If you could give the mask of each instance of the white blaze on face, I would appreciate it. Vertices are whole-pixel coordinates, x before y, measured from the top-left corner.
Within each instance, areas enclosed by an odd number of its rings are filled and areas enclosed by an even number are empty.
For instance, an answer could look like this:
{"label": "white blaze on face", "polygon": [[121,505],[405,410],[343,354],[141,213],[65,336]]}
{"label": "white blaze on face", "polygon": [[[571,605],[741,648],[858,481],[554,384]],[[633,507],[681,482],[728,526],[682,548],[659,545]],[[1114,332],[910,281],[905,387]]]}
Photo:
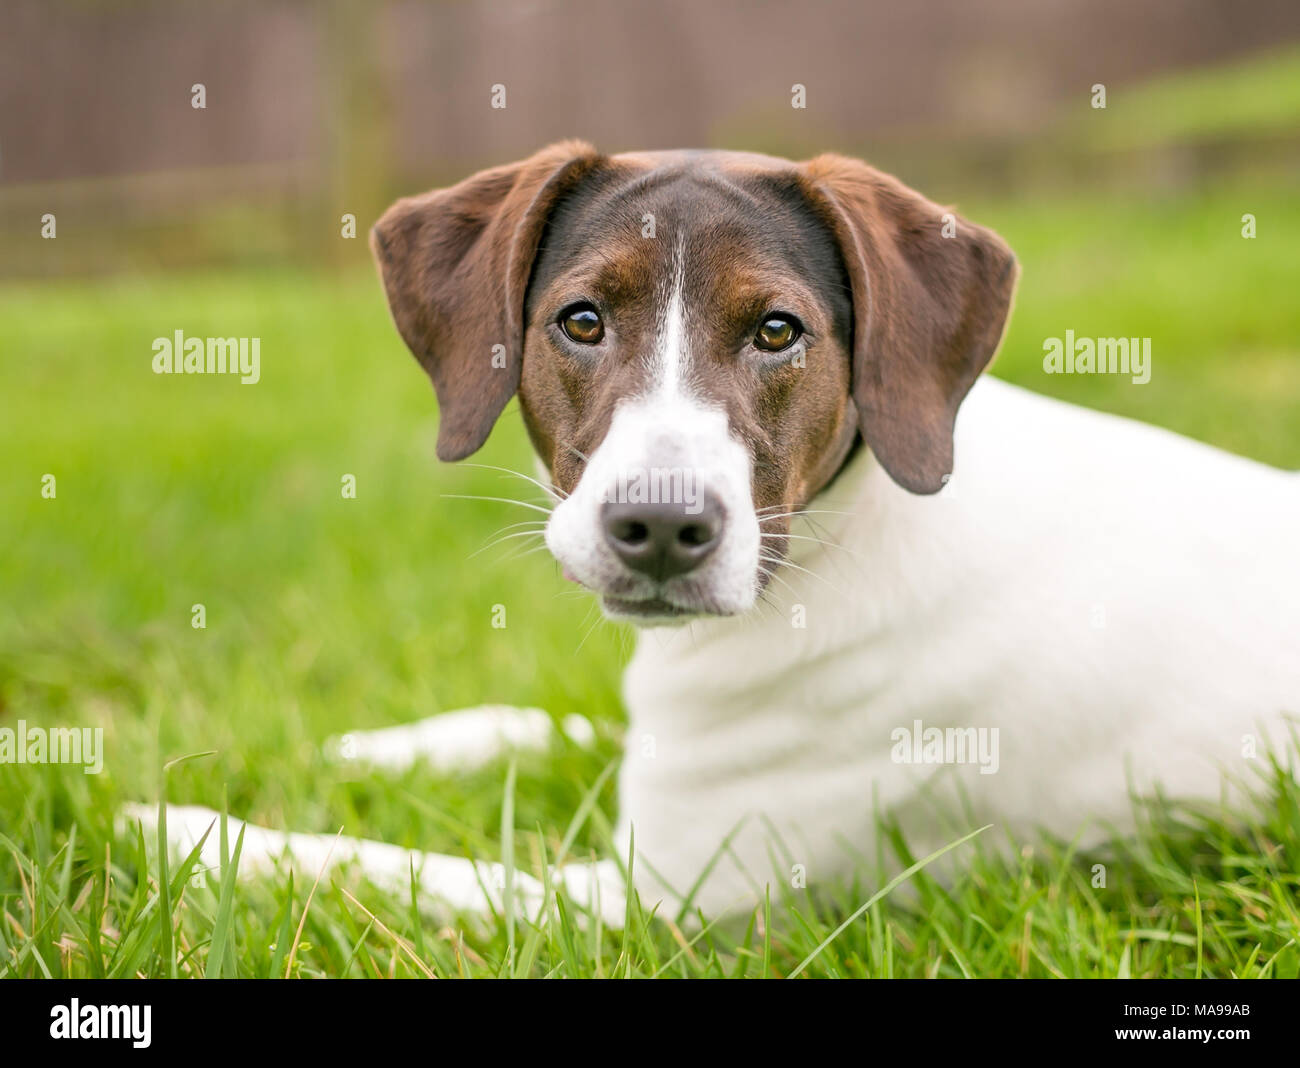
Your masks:
{"label": "white blaze on face", "polygon": [[684,296],[683,257],[679,244],[674,257],[674,268],[667,298],[667,305],[660,322],[652,365],[653,393],[658,397],[671,400],[683,395],[682,383],[689,357]]}
{"label": "white blaze on face", "polygon": [[[756,601],[760,538],[751,493],[751,460],[747,449],[731,435],[726,412],[692,394],[689,381],[690,353],[689,317],[684,298],[683,259],[679,244],[669,284],[661,297],[662,310],[654,350],[647,359],[649,374],[643,390],[618,402],[605,438],[591,455],[575,490],[554,509],[546,529],[546,543],[567,574],[592,589],[631,599],[661,597],[685,608],[698,605],[723,615],[750,609]],[[696,570],[659,584],[626,568],[606,542],[600,509],[609,500],[636,500],[636,493],[654,496],[671,487],[689,511],[706,494],[717,498],[726,513],[718,547]]]}

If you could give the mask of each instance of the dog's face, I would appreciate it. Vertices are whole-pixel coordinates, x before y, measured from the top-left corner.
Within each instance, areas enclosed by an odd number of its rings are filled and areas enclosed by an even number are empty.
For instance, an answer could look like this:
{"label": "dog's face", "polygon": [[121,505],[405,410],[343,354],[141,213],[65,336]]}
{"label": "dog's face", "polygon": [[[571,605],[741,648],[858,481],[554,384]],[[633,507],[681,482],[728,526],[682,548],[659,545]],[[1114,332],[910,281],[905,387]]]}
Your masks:
{"label": "dog's face", "polygon": [[843,265],[825,225],[774,181],[695,166],[686,159],[647,171],[630,166],[591,177],[554,212],[545,233],[525,307],[527,325],[519,399],[534,443],[563,495],[547,527],[547,544],[572,578],[601,593],[607,614],[641,619],[740,612],[750,607],[780,549],[789,514],[828,478],[857,433],[848,394],[851,308]]}
{"label": "dog's face", "polygon": [[862,163],[828,155],[803,165],[741,153],[653,153],[603,157],[581,143],[566,143],[441,191],[400,201],[377,223],[371,239],[400,333],[434,379],[442,411],[438,455],[452,461],[476,451],[509,398],[517,392],[530,437],[562,498],[547,523],[546,542],[568,575],[600,594],[607,615],[648,625],[750,609],[784,552],[791,517],[834,477],[860,435],[894,479],[912,492],[935,493],[951,471],[953,422],[960,401],[991,357],[1001,336],[1015,279],[1015,260],[996,235],[963,221]]}

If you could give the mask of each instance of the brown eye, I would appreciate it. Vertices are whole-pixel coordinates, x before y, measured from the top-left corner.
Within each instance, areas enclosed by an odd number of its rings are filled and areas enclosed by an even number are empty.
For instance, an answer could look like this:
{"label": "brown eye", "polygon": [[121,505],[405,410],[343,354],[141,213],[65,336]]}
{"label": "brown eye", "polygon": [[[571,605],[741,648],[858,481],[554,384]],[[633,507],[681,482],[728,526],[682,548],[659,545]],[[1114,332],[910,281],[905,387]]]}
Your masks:
{"label": "brown eye", "polygon": [[757,348],[765,351],[776,352],[786,349],[798,339],[802,331],[796,320],[785,316],[772,316],[763,322],[755,336],[754,343]]}
{"label": "brown eye", "polygon": [[596,344],[604,337],[603,322],[595,309],[589,305],[574,305],[563,312],[559,321],[564,333],[573,341],[583,344]]}

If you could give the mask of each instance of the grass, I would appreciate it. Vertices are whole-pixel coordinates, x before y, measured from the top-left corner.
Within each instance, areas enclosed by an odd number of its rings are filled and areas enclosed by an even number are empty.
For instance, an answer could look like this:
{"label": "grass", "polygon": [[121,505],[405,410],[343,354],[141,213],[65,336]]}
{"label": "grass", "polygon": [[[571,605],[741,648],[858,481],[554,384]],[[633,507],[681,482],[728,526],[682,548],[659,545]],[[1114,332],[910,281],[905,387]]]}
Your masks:
{"label": "grass", "polygon": [[[871,873],[816,897],[779,888],[751,918],[680,928],[633,905],[625,933],[583,922],[561,895],[541,917],[435,918],[349,874],[321,879],[197,877],[113,822],[123,800],[206,803],[268,826],[363,835],[422,849],[501,859],[540,875],[590,795],[590,816],[571,832],[573,855],[607,852],[620,719],[618,680],[631,635],[596,623],[589,601],[568,592],[545,553],[513,560],[512,543],[473,555],[523,510],[443,494],[517,495],[498,473],[436,463],[433,394],[395,337],[370,270],[145,277],[0,288],[0,388],[8,402],[0,431],[0,722],[104,727],[105,772],[0,764],[0,975],[589,976],[1300,976],[1300,793],[1281,771],[1259,785],[1257,807],[1240,813],[1158,809],[1141,834],[1090,858],[1044,838],[994,850],[995,828],[953,849],[960,875],[942,886],[922,870],[900,895]],[[1295,299],[1300,206],[1290,189],[1247,184],[1153,200],[1058,199],[960,206],[1008,237],[1025,269],[1014,322],[997,373],[1041,391],[1149,420],[1281,466],[1300,467],[1300,306]],[[355,777],[322,759],[321,742],[348,729],[384,726],[491,700],[587,714],[600,728],[591,751],[566,746],[456,777],[423,770]],[[1071,329],[1090,336],[1151,336],[1154,368],[1150,385],[1042,375],[1042,339]],[[262,338],[260,384],[150,374],[151,340],[180,328],[189,334]],[[528,448],[513,404],[477,462],[527,470]],[[1259,238],[1240,237],[1242,213],[1257,214]],[[57,498],[41,498],[42,475],[57,476]],[[343,475],[356,475],[356,500],[341,497]],[[883,831],[907,864],[915,860],[887,826]],[[206,629],[191,627],[193,605],[205,606]]]}

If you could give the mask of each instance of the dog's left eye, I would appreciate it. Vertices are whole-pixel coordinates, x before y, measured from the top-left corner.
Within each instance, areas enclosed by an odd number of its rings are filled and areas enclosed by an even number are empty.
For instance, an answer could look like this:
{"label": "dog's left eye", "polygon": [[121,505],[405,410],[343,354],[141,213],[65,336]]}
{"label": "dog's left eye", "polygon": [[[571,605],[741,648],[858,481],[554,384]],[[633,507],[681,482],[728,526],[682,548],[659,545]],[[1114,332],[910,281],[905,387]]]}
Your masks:
{"label": "dog's left eye", "polygon": [[573,341],[584,344],[594,344],[599,342],[604,334],[603,322],[597,311],[590,304],[578,304],[566,309],[561,315],[559,322],[566,335]]}
{"label": "dog's left eye", "polygon": [[802,333],[802,329],[798,321],[788,316],[776,315],[766,319],[755,334],[754,345],[761,350],[773,352],[784,350],[794,343]]}

